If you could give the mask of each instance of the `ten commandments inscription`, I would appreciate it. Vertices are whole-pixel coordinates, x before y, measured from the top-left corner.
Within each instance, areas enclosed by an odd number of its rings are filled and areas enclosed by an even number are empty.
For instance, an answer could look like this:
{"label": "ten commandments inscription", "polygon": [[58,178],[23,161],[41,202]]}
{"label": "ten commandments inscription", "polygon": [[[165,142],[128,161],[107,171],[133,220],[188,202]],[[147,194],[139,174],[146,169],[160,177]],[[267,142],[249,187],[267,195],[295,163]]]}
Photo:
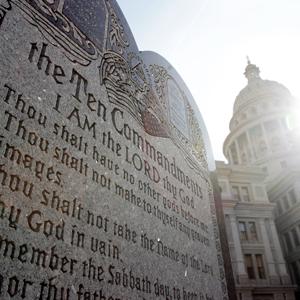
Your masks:
{"label": "ten commandments inscription", "polygon": [[207,134],[199,112],[188,90],[175,70],[160,56],[151,52],[139,52],[126,22],[115,1],[106,0],[77,1],[71,0],[0,0],[0,223],[0,299],[78,300],[151,299],[228,299],[211,182],[209,176]]}

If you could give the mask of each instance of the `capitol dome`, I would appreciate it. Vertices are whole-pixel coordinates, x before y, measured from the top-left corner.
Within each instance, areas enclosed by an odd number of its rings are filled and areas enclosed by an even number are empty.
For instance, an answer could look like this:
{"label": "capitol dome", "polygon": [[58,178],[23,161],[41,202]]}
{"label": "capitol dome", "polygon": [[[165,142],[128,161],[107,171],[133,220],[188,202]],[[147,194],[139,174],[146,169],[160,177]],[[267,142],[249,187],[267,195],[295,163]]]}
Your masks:
{"label": "capitol dome", "polygon": [[284,158],[293,147],[293,141],[289,127],[289,119],[293,111],[295,100],[287,88],[278,82],[269,80],[265,80],[260,77],[260,72],[259,68],[248,60],[244,74],[248,81],[248,84],[240,92],[235,100],[233,111],[233,115],[230,122],[230,132],[225,141],[223,149],[225,156],[231,164],[256,164],[268,169],[268,162],[273,161],[280,160],[280,163],[285,164]]}
{"label": "capitol dome", "polygon": [[240,109],[245,105],[259,97],[270,96],[270,95],[284,97],[290,97],[291,95],[288,89],[283,85],[275,81],[268,80],[264,80],[260,78],[254,82],[248,83],[246,87],[242,89],[236,98],[234,105],[234,112],[236,112]]}

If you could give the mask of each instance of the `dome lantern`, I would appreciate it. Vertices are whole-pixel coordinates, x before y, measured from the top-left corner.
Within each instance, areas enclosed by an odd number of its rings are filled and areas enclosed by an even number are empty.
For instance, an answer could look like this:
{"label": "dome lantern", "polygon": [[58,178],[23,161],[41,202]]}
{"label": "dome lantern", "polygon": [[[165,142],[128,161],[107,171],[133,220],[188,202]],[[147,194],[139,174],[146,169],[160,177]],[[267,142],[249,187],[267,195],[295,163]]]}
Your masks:
{"label": "dome lantern", "polygon": [[247,57],[247,63],[248,63],[245,70],[244,74],[248,81],[249,82],[256,79],[261,79],[259,75],[260,74],[260,70],[259,69],[256,65],[252,64],[248,56]]}

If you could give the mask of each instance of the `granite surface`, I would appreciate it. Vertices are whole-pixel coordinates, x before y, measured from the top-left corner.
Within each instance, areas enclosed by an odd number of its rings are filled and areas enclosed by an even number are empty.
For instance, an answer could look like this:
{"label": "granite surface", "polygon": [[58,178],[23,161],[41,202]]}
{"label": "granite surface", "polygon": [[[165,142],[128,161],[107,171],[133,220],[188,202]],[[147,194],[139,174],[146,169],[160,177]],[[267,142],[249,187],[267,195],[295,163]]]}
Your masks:
{"label": "granite surface", "polygon": [[213,167],[213,159],[206,130],[200,113],[188,89],[176,71],[164,58],[153,52],[140,52],[123,15],[115,1],[39,0],[0,0],[0,261],[0,299],[78,300],[129,299],[228,299],[224,268],[210,171]]}

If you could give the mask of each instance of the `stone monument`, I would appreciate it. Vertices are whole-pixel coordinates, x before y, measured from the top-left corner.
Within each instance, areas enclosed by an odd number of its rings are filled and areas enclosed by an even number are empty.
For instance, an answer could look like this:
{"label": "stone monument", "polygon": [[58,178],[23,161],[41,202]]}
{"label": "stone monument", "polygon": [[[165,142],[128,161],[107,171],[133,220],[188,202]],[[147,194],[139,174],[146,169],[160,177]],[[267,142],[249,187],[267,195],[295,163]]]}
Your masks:
{"label": "stone monument", "polygon": [[224,268],[210,171],[214,164],[204,123],[191,95],[181,78],[165,59],[152,52],[139,52],[129,28],[116,2],[111,0],[0,0],[0,184],[0,299],[33,299],[46,300],[187,299],[210,300],[228,299]]}

